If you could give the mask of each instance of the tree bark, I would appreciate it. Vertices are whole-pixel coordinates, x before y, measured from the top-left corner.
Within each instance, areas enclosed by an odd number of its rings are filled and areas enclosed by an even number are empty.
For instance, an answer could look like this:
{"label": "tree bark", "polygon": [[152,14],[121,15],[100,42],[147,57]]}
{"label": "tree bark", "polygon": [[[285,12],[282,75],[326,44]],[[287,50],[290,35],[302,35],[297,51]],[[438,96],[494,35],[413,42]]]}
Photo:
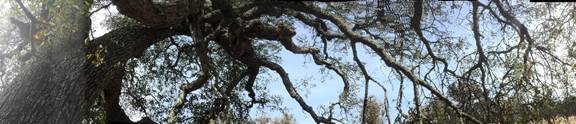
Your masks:
{"label": "tree bark", "polygon": [[[31,59],[13,81],[0,88],[0,123],[82,123],[89,106],[102,91],[104,94],[107,123],[132,123],[119,104],[119,97],[121,93],[122,80],[124,73],[124,63],[131,58],[138,57],[150,46],[156,42],[181,33],[177,28],[162,28],[128,27],[117,29],[91,41],[86,42],[90,28],[90,20],[89,15],[80,11],[73,13],[68,22],[74,22],[66,25],[74,25],[72,32],[64,32],[68,37],[58,38],[55,44],[37,51],[39,57]],[[99,54],[104,57],[104,61],[97,64],[89,56],[93,56]],[[136,123],[155,123],[147,117]],[[90,7],[84,4],[84,0],[77,0],[78,4],[82,7]],[[100,54],[95,52],[101,50]]]}
{"label": "tree bark", "polygon": [[[87,88],[85,75],[82,72],[85,62],[83,44],[88,35],[90,20],[88,16],[81,11],[76,11],[66,17],[70,19],[67,25],[75,25],[70,32],[62,32],[74,37],[57,37],[53,45],[46,46],[36,51],[34,58],[26,62],[22,67],[12,82],[5,84],[0,91],[0,123],[13,124],[62,123],[82,123],[83,115],[86,109],[86,102],[84,98],[84,94]],[[89,5],[84,4],[84,0],[79,0],[75,3],[81,8],[87,8]]]}

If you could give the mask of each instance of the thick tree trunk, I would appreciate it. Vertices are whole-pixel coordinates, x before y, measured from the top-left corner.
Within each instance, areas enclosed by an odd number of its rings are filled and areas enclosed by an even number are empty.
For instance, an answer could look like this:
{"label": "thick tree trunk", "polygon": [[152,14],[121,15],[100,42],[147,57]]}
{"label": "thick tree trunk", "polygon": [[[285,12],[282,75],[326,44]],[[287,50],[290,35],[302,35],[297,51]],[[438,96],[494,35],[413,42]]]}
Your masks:
{"label": "thick tree trunk", "polygon": [[[132,123],[120,106],[119,100],[124,72],[124,63],[131,58],[138,57],[150,46],[156,42],[178,34],[188,34],[187,30],[183,30],[177,27],[165,28],[125,27],[110,32],[91,41],[85,42],[90,28],[90,18],[79,10],[71,15],[69,23],[61,25],[74,25],[74,29],[68,30],[76,32],[62,32],[71,37],[58,38],[57,42],[47,48],[42,49],[37,52],[38,56],[28,62],[13,81],[0,88],[0,124],[9,123],[31,123],[82,123],[89,105],[93,104],[96,97],[100,97],[100,93],[104,94],[106,117],[107,123]],[[149,118],[145,118],[136,123],[155,123]],[[96,54],[105,61],[95,63],[93,59]],[[83,0],[78,0],[80,6],[88,7]]]}
{"label": "thick tree trunk", "polygon": [[[83,72],[85,61],[85,52],[83,46],[89,30],[90,22],[89,17],[80,11],[78,11],[69,15],[71,25],[77,25],[69,32],[65,32],[69,37],[55,38],[53,45],[44,46],[35,52],[36,55],[24,65],[18,73],[13,81],[3,86],[0,92],[0,123],[5,124],[40,124],[81,123],[86,105],[85,92],[87,88],[86,82],[86,78]],[[78,0],[78,5],[86,7],[83,0]]]}
{"label": "thick tree trunk", "polygon": [[85,108],[84,98],[85,78],[82,72],[83,64],[83,50],[77,48],[70,48],[68,52],[64,53],[60,53],[49,60],[38,60],[22,71],[20,75],[11,83],[6,85],[0,95],[0,101],[2,101],[0,108],[0,123],[6,124],[51,123],[81,123],[83,111]]}

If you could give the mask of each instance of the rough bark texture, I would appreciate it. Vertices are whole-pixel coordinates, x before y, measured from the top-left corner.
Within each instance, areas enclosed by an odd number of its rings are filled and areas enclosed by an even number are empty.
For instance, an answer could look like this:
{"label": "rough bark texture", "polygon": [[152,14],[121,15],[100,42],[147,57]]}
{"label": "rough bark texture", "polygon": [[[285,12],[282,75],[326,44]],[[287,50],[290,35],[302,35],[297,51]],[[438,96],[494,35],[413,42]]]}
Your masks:
{"label": "rough bark texture", "polygon": [[[105,35],[91,41],[84,42],[87,38],[90,24],[89,17],[79,13],[75,13],[77,17],[73,17],[76,21],[70,22],[77,22],[78,28],[77,32],[70,32],[68,36],[74,36],[61,38],[57,45],[37,52],[41,57],[35,58],[29,62],[14,81],[4,86],[0,94],[0,112],[0,123],[81,123],[83,116],[87,109],[87,105],[91,104],[100,92],[104,92],[106,102],[105,107],[107,114],[107,123],[132,123],[122,109],[118,103],[121,90],[121,84],[124,73],[124,63],[131,58],[138,57],[151,45],[170,36],[179,34],[175,28],[170,29],[165,28],[125,27],[110,32]],[[148,117],[137,123],[153,123]],[[96,54],[104,59],[99,62],[93,59]]]}
{"label": "rough bark texture", "polygon": [[83,68],[83,50],[77,49],[82,47],[70,48],[71,52],[62,53],[55,57],[50,61],[34,63],[25,70],[23,70],[24,73],[29,72],[29,73],[20,75],[15,82],[8,84],[2,93],[0,93],[2,104],[0,107],[0,123],[76,123],[80,123],[82,119],[83,110],[85,110],[84,96],[85,83],[85,77],[81,71]]}
{"label": "rough bark texture", "polygon": [[[69,18],[76,21],[71,21],[73,25],[77,25],[74,30],[69,30],[74,32],[67,32],[71,37],[58,38],[58,42],[53,45],[38,50],[35,58],[27,62],[13,81],[5,85],[0,92],[0,123],[7,124],[25,124],[48,123],[81,123],[83,116],[84,110],[86,110],[84,95],[86,88],[86,78],[82,71],[85,63],[83,44],[88,35],[90,22],[89,17],[79,12],[73,13]],[[83,1],[79,0],[80,6],[84,5]]]}
{"label": "rough bark texture", "polygon": [[184,0],[180,1],[177,1],[177,3],[171,3],[168,5],[162,5],[156,4],[151,0],[140,0],[136,1],[130,0],[112,0],[113,4],[119,7],[118,8],[119,12],[125,15],[141,22],[148,26],[155,27],[168,27],[177,25],[185,19],[189,13],[188,6],[188,1]]}

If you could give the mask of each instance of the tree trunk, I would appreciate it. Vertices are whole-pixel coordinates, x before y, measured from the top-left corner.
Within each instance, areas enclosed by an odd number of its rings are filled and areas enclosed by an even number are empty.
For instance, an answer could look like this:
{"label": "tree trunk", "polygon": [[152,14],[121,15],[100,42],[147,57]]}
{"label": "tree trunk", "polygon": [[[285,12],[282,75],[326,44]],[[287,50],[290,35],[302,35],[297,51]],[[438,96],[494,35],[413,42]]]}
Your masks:
{"label": "tree trunk", "polygon": [[[82,123],[83,115],[86,109],[87,102],[85,98],[86,84],[86,78],[83,72],[85,63],[85,57],[84,40],[87,38],[90,27],[90,20],[88,16],[81,11],[73,11],[67,17],[69,22],[61,22],[67,25],[74,25],[69,32],[61,32],[71,37],[56,37],[52,44],[43,46],[34,53],[36,55],[24,64],[12,82],[5,84],[0,91],[0,123],[7,124],[13,124],[76,123]],[[87,8],[89,5],[84,4],[84,0],[78,0],[76,4],[81,8]]]}

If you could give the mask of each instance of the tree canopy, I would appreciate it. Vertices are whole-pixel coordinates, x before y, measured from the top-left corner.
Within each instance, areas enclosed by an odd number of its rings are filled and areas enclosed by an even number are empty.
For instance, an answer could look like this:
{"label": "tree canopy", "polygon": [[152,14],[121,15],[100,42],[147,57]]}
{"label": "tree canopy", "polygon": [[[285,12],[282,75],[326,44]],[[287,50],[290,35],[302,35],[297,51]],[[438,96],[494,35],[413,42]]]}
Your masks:
{"label": "tree canopy", "polygon": [[[16,0],[2,1],[6,9],[2,11],[0,35],[0,123],[243,123],[294,123],[294,117],[284,109],[283,103],[295,101],[314,123],[530,123],[553,122],[560,118],[574,116],[576,64],[576,42],[571,38],[576,28],[576,4],[566,3],[496,0],[474,1],[373,0],[357,1],[322,0],[314,1],[260,0]],[[321,81],[300,81],[289,73],[287,64],[302,63],[282,63],[294,53],[316,65],[322,71],[310,77]],[[330,85],[342,86],[338,94],[307,94],[305,85],[324,87]],[[307,95],[337,95],[339,98],[315,107],[306,100]],[[266,110],[282,111],[283,117],[274,119],[266,116],[254,117],[253,110]],[[270,93],[272,87],[283,87],[286,98]],[[144,117],[137,122],[129,119],[135,116]],[[325,81],[332,76],[337,81]]]}

